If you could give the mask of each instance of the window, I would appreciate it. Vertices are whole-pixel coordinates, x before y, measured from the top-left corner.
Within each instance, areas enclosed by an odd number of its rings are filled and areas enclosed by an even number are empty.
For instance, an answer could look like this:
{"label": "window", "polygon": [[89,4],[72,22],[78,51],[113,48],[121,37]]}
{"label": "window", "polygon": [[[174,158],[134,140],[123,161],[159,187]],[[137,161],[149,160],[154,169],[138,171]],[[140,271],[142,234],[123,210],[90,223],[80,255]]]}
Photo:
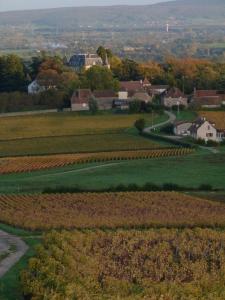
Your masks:
{"label": "window", "polygon": [[212,137],[213,137],[213,133],[207,133],[206,136],[207,138]]}

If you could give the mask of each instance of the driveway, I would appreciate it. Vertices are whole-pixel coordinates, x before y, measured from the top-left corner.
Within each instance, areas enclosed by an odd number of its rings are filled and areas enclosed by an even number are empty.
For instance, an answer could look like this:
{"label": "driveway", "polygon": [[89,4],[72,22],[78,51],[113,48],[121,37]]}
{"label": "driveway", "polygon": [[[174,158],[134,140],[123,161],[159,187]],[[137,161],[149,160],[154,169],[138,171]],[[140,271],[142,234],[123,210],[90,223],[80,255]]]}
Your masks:
{"label": "driveway", "polygon": [[165,114],[168,115],[169,119],[167,121],[159,123],[149,127],[145,128],[144,131],[146,133],[150,133],[151,131],[164,126],[169,124],[173,124],[176,120],[176,115],[174,113],[167,111],[165,111]]}

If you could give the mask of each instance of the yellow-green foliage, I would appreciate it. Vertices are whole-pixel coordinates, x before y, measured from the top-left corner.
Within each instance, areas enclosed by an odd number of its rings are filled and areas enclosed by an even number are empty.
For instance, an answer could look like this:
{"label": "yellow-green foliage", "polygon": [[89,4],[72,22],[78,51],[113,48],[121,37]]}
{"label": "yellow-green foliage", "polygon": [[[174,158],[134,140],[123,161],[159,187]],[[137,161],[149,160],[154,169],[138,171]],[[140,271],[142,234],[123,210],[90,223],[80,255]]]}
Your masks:
{"label": "yellow-green foliage", "polygon": [[0,195],[0,221],[8,224],[33,230],[41,229],[46,230],[58,228],[72,229],[77,228],[83,229],[88,228],[122,228],[162,226],[225,226],[225,205],[222,203],[205,200],[173,192],[124,192],[122,193],[93,193],[71,194],[53,194],[31,195]]}
{"label": "yellow-green foliage", "polygon": [[23,294],[31,296],[32,300],[44,299],[49,300],[70,300],[74,299],[81,300],[101,300],[105,299],[116,300],[138,300],[142,299],[155,300],[225,300],[225,233],[205,229],[185,230],[184,231],[163,229],[159,230],[138,231],[96,232],[64,232],[60,233],[54,232],[45,235],[44,244],[38,250],[36,257],[30,260],[28,269],[22,273]]}

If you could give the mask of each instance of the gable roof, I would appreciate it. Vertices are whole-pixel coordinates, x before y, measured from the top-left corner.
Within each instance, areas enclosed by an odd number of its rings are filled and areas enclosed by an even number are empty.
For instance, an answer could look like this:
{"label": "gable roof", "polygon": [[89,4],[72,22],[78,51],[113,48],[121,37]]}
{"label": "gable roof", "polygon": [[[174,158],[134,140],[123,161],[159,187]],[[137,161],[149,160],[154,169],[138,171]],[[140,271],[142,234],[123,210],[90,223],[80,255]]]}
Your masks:
{"label": "gable roof", "polygon": [[212,97],[217,96],[217,90],[197,90],[194,92],[194,96],[197,97]]}
{"label": "gable roof", "polygon": [[171,88],[167,91],[165,93],[165,97],[168,98],[185,98],[185,96],[183,92],[178,88],[176,87],[172,87],[174,88]]}
{"label": "gable roof", "polygon": [[144,81],[143,82],[143,86],[151,86],[151,84],[149,80],[145,77]]}
{"label": "gable roof", "polygon": [[120,85],[121,90],[124,90],[129,92],[130,91],[136,91],[142,89],[143,85],[141,81],[122,81],[121,80]]}
{"label": "gable roof", "polygon": [[113,98],[117,97],[116,93],[112,90],[97,90],[93,92],[93,95],[97,98]]}
{"label": "gable roof", "polygon": [[150,89],[153,90],[164,90],[162,89],[167,90],[169,87],[169,85],[151,85]]}
{"label": "gable roof", "polygon": [[200,127],[206,122],[208,122],[212,127],[216,129],[214,125],[207,120],[205,119],[207,118],[202,117],[198,118],[195,122],[193,122],[190,128],[190,131],[192,134],[197,132]]}
{"label": "gable roof", "polygon": [[133,99],[141,100],[147,102],[151,100],[151,96],[149,96],[149,94],[145,91],[137,91],[139,92],[135,92],[133,96]]}
{"label": "gable roof", "polygon": [[221,104],[225,99],[225,91],[211,90],[195,90],[194,92],[193,99],[193,103],[199,105],[213,105],[220,106]]}
{"label": "gable roof", "polygon": [[197,98],[205,97],[203,98],[207,97],[225,97],[225,91],[213,90],[195,90],[194,95]]}

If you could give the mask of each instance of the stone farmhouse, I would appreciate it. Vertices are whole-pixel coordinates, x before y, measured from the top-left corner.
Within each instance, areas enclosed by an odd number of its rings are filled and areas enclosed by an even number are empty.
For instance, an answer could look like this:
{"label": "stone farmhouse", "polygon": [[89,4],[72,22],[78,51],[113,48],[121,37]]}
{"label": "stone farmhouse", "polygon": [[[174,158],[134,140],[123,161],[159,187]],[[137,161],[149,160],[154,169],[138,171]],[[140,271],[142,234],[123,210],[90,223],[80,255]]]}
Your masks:
{"label": "stone farmhouse", "polygon": [[191,100],[191,105],[195,107],[215,108],[220,107],[223,105],[225,105],[225,91],[211,90],[195,90]]}
{"label": "stone farmhouse", "polygon": [[161,96],[161,104],[166,107],[168,108],[172,108],[174,106],[181,106],[188,107],[188,99],[181,90],[175,87],[174,87],[165,91]]}
{"label": "stone farmhouse", "polygon": [[102,110],[108,110],[112,109],[113,105],[113,101],[118,98],[117,94],[113,91],[109,90],[97,90],[93,92],[89,89],[79,89],[73,93],[71,100],[71,110],[74,111],[88,111],[89,109],[89,102],[91,98],[95,98],[98,104],[99,109]]}
{"label": "stone farmhouse", "polygon": [[143,79],[145,80],[133,81],[124,81],[120,82],[120,91],[125,91],[128,93],[128,97],[132,98],[134,95],[134,94],[138,92],[139,93],[144,91],[144,92],[148,94],[151,98],[156,95],[160,95],[166,91],[170,87],[167,85],[153,85],[149,82],[147,78]]}

